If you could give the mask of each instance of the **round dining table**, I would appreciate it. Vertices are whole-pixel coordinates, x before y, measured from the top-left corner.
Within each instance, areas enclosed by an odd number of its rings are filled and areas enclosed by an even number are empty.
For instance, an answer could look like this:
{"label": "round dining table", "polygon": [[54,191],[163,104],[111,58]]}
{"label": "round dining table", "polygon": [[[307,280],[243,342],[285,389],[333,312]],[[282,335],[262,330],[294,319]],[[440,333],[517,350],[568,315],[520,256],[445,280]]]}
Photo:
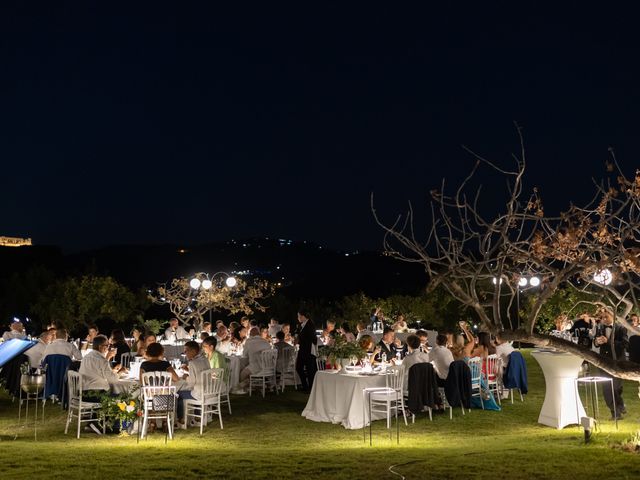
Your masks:
{"label": "round dining table", "polygon": [[[336,370],[321,370],[316,373],[310,395],[302,416],[313,421],[340,424],[347,429],[357,429],[362,428],[369,423],[368,408],[365,408],[363,392],[364,388],[386,387],[385,375],[370,375],[346,373]],[[374,412],[372,416],[373,420],[385,418],[385,412]]]}

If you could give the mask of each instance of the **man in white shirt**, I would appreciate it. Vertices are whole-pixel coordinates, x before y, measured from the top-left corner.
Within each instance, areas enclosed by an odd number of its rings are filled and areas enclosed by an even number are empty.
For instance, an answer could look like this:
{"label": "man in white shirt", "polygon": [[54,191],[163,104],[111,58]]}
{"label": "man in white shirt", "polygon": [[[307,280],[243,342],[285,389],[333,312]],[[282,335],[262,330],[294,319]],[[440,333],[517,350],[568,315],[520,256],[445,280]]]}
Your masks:
{"label": "man in white shirt", "polygon": [[188,332],[181,326],[180,326],[177,318],[172,318],[169,323],[169,327],[165,331],[164,335],[166,340],[172,341],[183,340],[188,340],[191,338]]}
{"label": "man in white shirt", "polygon": [[436,336],[436,345],[429,353],[429,358],[434,367],[437,377],[438,385],[444,387],[446,378],[448,377],[449,366],[454,360],[452,353],[446,346],[447,340],[446,335],[440,334]]}
{"label": "man in white shirt", "polygon": [[231,340],[228,331],[227,327],[222,324],[218,326],[217,331],[215,335],[216,341],[217,339],[216,351],[224,355],[229,355],[231,348]]}
{"label": "man in white shirt", "polygon": [[82,360],[82,355],[78,349],[74,344],[68,342],[68,334],[66,329],[56,329],[55,340],[47,346],[43,354],[43,361],[49,355],[57,354],[69,356],[73,360]]}
{"label": "man in white shirt", "polygon": [[506,370],[508,364],[509,356],[514,350],[514,349],[511,343],[503,339],[499,333],[495,336],[496,351],[496,355],[503,360],[502,361],[503,370]]}
{"label": "man in white shirt", "polygon": [[417,336],[412,334],[407,337],[406,342],[409,353],[403,358],[402,365],[404,372],[404,384],[403,389],[405,394],[408,394],[408,383],[409,371],[412,366],[418,363],[428,363],[430,360],[429,354],[421,351],[420,347],[421,345],[420,338]]}
{"label": "man in white shirt", "polygon": [[111,385],[117,383],[119,378],[115,370],[111,368],[109,361],[116,353],[115,349],[109,350],[109,341],[105,335],[97,335],[93,340],[93,348],[84,358],[81,363],[79,371],[82,377],[82,387],[84,391],[110,391]]}
{"label": "man in white shirt", "polygon": [[281,331],[282,327],[277,321],[275,318],[271,318],[270,321],[268,329],[269,336],[273,338],[276,337],[277,332]]}
{"label": "man in white shirt", "polygon": [[210,369],[209,361],[200,349],[200,345],[194,341],[189,341],[185,343],[184,353],[188,361],[188,365],[183,367],[188,376],[184,385],[178,392],[178,421],[183,423],[184,411],[184,399],[199,399],[202,394],[200,381],[201,372]]}
{"label": "man in white shirt", "polygon": [[10,329],[4,333],[2,337],[5,342],[12,339],[25,339],[26,335],[24,327],[22,323],[18,321],[15,321],[10,325]]}
{"label": "man in white shirt", "polygon": [[39,368],[42,363],[44,353],[47,346],[51,341],[53,332],[51,331],[44,331],[39,337],[38,343],[26,351],[25,354],[29,359],[30,364],[31,368]]}

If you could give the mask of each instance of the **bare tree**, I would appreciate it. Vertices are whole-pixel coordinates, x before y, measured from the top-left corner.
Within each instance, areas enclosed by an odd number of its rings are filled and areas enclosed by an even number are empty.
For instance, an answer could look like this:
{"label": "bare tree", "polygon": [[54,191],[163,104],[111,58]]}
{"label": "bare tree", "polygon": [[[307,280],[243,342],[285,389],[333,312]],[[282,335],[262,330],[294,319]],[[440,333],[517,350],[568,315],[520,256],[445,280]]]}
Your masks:
{"label": "bare tree", "polygon": [[[561,288],[573,288],[589,294],[589,302],[611,312],[617,321],[636,334],[640,332],[627,322],[628,315],[637,307],[640,265],[640,172],[631,180],[624,176],[612,152],[607,168],[610,178],[594,183],[594,197],[583,207],[571,205],[566,211],[555,217],[546,216],[541,196],[536,188],[525,194],[524,181],[526,162],[521,133],[519,127],[520,153],[512,156],[513,167],[503,168],[465,148],[473,156],[475,163],[469,174],[456,189],[447,190],[444,179],[439,189],[431,192],[430,217],[426,239],[417,238],[413,207],[390,223],[384,223],[376,212],[372,195],[371,206],[375,220],[384,230],[384,248],[395,259],[422,264],[430,279],[428,290],[441,284],[458,300],[476,313],[484,330],[495,333],[500,331],[505,338],[551,347],[574,353],[612,374],[627,379],[640,380],[640,366],[621,359],[604,358],[584,347],[556,337],[536,333],[535,326],[542,306]],[[477,184],[478,170],[487,168],[493,177],[506,182],[503,212],[487,216],[482,200],[482,186]],[[541,281],[529,310],[521,323],[514,318],[522,275],[536,275]],[[494,188],[491,195],[497,195],[500,189]]]}
{"label": "bare tree", "polygon": [[226,310],[232,314],[241,313],[249,315],[257,311],[265,311],[265,307],[260,304],[260,300],[267,297],[273,293],[274,287],[265,280],[255,280],[251,284],[240,278],[235,278],[235,285],[231,287],[227,285],[222,277],[211,280],[203,273],[199,273],[192,277],[198,279],[198,286],[209,280],[208,288],[194,288],[190,285],[192,280],[182,277],[173,279],[170,283],[158,286],[155,292],[149,291],[149,298],[153,303],[161,305],[168,305],[171,312],[184,326],[193,322],[194,328],[199,329],[207,312],[212,311]]}

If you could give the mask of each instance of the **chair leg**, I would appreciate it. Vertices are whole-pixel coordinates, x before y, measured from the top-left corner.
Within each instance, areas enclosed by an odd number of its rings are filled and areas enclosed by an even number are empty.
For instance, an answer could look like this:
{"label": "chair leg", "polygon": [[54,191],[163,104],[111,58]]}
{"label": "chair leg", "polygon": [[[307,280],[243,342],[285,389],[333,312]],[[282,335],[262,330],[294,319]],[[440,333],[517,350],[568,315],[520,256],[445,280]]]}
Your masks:
{"label": "chair leg", "polygon": [[223,428],[223,422],[221,413],[222,407],[220,403],[218,403],[217,407],[219,419],[221,431]]}
{"label": "chair leg", "polygon": [[70,405],[69,408],[66,423],[65,428],[65,432],[64,430],[65,435],[68,434],[68,429],[71,421],[72,415],[72,410]]}
{"label": "chair leg", "polygon": [[431,421],[433,421],[432,412],[432,410],[429,406],[428,410],[428,414],[430,422]]}
{"label": "chair leg", "polygon": [[78,406],[78,415],[77,434],[77,439],[81,438],[80,437],[81,421],[81,419],[82,415],[80,406],[79,408]]}

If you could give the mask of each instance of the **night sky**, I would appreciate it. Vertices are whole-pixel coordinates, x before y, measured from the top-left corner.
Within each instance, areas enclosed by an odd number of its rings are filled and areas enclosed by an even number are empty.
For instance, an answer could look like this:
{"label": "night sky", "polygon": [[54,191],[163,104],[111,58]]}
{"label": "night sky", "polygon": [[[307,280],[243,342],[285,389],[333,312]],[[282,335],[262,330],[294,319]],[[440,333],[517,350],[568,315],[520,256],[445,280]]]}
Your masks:
{"label": "night sky", "polygon": [[[610,145],[628,173],[639,167],[637,139],[640,125],[640,75],[636,11],[615,10],[607,3],[588,11],[581,1],[550,9],[503,2],[454,3],[451,7],[404,6],[397,2],[328,5],[322,2],[238,4],[230,11],[211,3],[189,10],[186,2],[111,5],[108,11],[89,2],[26,9],[27,2],[3,2],[0,8],[0,165],[0,235],[31,236],[36,244],[55,244],[71,250],[125,243],[163,243],[196,244],[255,235],[308,240],[339,249],[380,249],[383,236],[372,220],[368,196],[374,191],[382,214],[402,211],[408,200],[421,205],[443,176],[456,183],[474,162],[461,148],[462,143],[505,166],[519,146],[513,122],[521,124],[527,145],[529,186],[540,185],[549,211],[589,197],[591,178],[603,175]],[[500,204],[497,187],[487,189],[488,203]]]}

